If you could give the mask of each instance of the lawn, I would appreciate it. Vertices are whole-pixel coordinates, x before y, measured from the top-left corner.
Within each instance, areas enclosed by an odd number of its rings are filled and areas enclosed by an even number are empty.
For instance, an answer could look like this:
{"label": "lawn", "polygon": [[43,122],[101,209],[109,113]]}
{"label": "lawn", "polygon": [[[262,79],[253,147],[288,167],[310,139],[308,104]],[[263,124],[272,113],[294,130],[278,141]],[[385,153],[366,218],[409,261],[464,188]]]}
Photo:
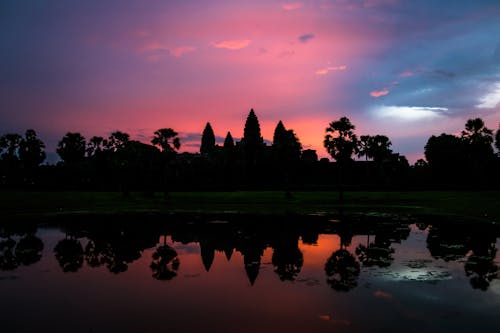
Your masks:
{"label": "lawn", "polygon": [[338,214],[340,210],[350,213],[366,213],[370,212],[422,215],[439,215],[479,221],[500,223],[500,191],[456,192],[435,191],[431,192],[346,192],[344,202],[340,205],[337,192],[294,192],[291,198],[285,197],[284,193],[276,191],[236,192],[172,192],[167,199],[162,193],[157,193],[152,196],[147,196],[142,193],[132,193],[127,197],[115,192],[48,192],[0,191],[0,216],[67,214],[143,212],[158,212],[162,213],[177,212],[210,213],[224,212],[262,214],[313,214],[317,213]]}

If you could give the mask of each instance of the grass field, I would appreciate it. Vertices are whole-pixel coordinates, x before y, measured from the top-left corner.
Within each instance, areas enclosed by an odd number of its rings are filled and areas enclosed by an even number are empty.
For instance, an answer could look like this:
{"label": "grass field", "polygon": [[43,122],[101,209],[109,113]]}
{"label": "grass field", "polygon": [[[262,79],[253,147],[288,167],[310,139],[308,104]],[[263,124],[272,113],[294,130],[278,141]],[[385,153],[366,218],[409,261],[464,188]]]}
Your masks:
{"label": "grass field", "polygon": [[312,214],[316,213],[337,214],[341,208],[343,212],[354,213],[366,213],[370,212],[424,215],[445,215],[465,219],[500,223],[500,191],[474,192],[346,192],[344,202],[340,205],[337,192],[294,192],[291,198],[286,198],[283,192],[264,191],[258,192],[171,192],[167,200],[161,192],[148,197],[141,193],[132,193],[127,197],[115,192],[42,192],[0,191],[0,216],[51,214],[117,213],[132,212],[182,212],[205,213],[227,212],[261,214]]}

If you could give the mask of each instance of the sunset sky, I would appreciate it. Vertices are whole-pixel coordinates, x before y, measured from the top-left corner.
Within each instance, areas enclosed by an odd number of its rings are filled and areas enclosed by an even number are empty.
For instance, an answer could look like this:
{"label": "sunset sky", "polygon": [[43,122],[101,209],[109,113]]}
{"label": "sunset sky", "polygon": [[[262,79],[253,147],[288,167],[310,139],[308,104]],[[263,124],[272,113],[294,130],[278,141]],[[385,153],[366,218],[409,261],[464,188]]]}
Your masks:
{"label": "sunset sky", "polygon": [[168,126],[181,133],[181,151],[197,151],[201,133],[207,121],[211,122],[220,144],[227,131],[240,139],[247,114],[252,107],[259,118],[264,138],[271,140],[274,128],[279,120],[296,132],[305,148],[316,149],[321,157],[327,156],[322,144],[325,128],[329,122],[347,115],[355,125],[357,134],[385,134],[392,140],[394,151],[405,154],[412,163],[423,155],[423,148],[430,135],[444,132],[458,134],[469,117],[482,117],[489,128],[497,130],[500,120],[500,2],[481,0],[323,0],[285,1],[263,0],[242,1],[228,0],[137,1],[133,0],[35,1],[2,0],[0,4],[0,134],[12,132],[22,133],[32,127],[47,144],[47,151],[54,151],[58,140],[68,131],[78,131],[88,138],[94,135],[106,136],[114,130],[126,131],[135,139],[148,142],[155,130]]}

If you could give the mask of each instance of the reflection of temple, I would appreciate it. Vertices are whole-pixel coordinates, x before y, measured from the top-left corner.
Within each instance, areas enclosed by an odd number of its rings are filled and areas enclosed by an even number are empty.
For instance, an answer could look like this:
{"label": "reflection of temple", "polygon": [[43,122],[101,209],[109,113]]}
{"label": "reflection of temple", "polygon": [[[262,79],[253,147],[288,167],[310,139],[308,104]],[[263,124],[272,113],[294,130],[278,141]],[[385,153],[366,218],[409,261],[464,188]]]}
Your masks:
{"label": "reflection of temple", "polygon": [[[394,259],[395,243],[399,243],[408,237],[410,230],[407,221],[403,223],[393,220],[345,219],[341,222],[330,223],[327,219],[282,219],[263,221],[250,217],[240,217],[235,221],[216,220],[188,217],[167,223],[159,223],[155,220],[144,223],[125,217],[110,224],[67,223],[62,229],[66,235],[53,247],[54,254],[63,272],[78,272],[85,264],[89,267],[104,267],[111,273],[117,274],[127,271],[129,265],[143,256],[145,250],[153,249],[149,263],[152,277],[159,280],[170,280],[176,278],[183,259],[173,245],[167,243],[167,239],[184,244],[198,243],[200,248],[200,262],[208,273],[212,268],[216,252],[224,253],[229,262],[234,252],[240,252],[243,258],[243,268],[251,285],[255,284],[258,278],[263,254],[268,247],[272,249],[271,263],[280,281],[294,281],[300,273],[304,264],[304,258],[299,246],[299,239],[305,244],[317,244],[319,234],[335,234],[340,236],[340,248],[332,250],[331,256],[326,260],[324,268],[328,283],[334,290],[345,291],[355,288],[363,267],[389,267]],[[464,270],[473,288],[486,290],[492,281],[499,278],[499,269],[495,261],[497,250],[495,246],[498,230],[482,225],[475,225],[473,229],[436,223],[429,225],[421,223],[418,227],[422,230],[428,228],[427,247],[431,255],[438,260],[451,261],[460,260],[464,262]],[[39,261],[42,255],[43,243],[36,235],[36,226],[23,223],[24,227],[0,224],[0,270],[13,270],[22,265],[30,265]],[[354,236],[363,236],[366,240],[356,244],[351,244]]]}

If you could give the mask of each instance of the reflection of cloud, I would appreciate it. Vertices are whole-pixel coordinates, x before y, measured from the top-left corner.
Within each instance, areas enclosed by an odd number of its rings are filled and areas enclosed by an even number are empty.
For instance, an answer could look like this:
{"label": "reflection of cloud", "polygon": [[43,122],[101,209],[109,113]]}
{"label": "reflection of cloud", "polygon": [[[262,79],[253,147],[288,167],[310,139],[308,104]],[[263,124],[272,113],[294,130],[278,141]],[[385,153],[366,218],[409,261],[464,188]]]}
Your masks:
{"label": "reflection of cloud", "polygon": [[247,39],[243,39],[245,40],[227,40],[219,42],[213,43],[211,44],[216,48],[218,48],[232,50],[236,50],[246,48],[251,42],[251,40]]}
{"label": "reflection of cloud", "polygon": [[315,35],[311,33],[307,33],[299,36],[298,39],[301,43],[306,43],[315,38]]}
{"label": "reflection of cloud", "polygon": [[301,2],[294,2],[292,3],[284,3],[281,5],[282,9],[287,10],[285,11],[290,11],[298,9],[303,7],[304,4]]}
{"label": "reflection of cloud", "polygon": [[389,94],[391,92],[387,89],[382,89],[384,90],[374,91],[370,92],[370,95],[375,98],[381,97]]}
{"label": "reflection of cloud", "polygon": [[391,294],[380,290],[378,290],[374,292],[373,295],[378,298],[388,299],[392,299],[394,297]]}
{"label": "reflection of cloud", "polygon": [[500,105],[500,82],[497,82],[497,83],[493,85],[491,90],[486,94],[480,98],[480,103],[475,106],[478,108],[495,108],[499,103]]}
{"label": "reflection of cloud", "polygon": [[315,73],[318,75],[325,75],[329,73],[331,71],[343,71],[347,69],[347,67],[346,65],[342,65],[340,66],[331,66],[321,69],[317,70]]}
{"label": "reflection of cloud", "polygon": [[442,107],[430,107],[408,106],[383,106],[375,109],[374,111],[378,117],[385,118],[390,118],[407,121],[428,119],[432,119],[441,117],[449,109]]}

